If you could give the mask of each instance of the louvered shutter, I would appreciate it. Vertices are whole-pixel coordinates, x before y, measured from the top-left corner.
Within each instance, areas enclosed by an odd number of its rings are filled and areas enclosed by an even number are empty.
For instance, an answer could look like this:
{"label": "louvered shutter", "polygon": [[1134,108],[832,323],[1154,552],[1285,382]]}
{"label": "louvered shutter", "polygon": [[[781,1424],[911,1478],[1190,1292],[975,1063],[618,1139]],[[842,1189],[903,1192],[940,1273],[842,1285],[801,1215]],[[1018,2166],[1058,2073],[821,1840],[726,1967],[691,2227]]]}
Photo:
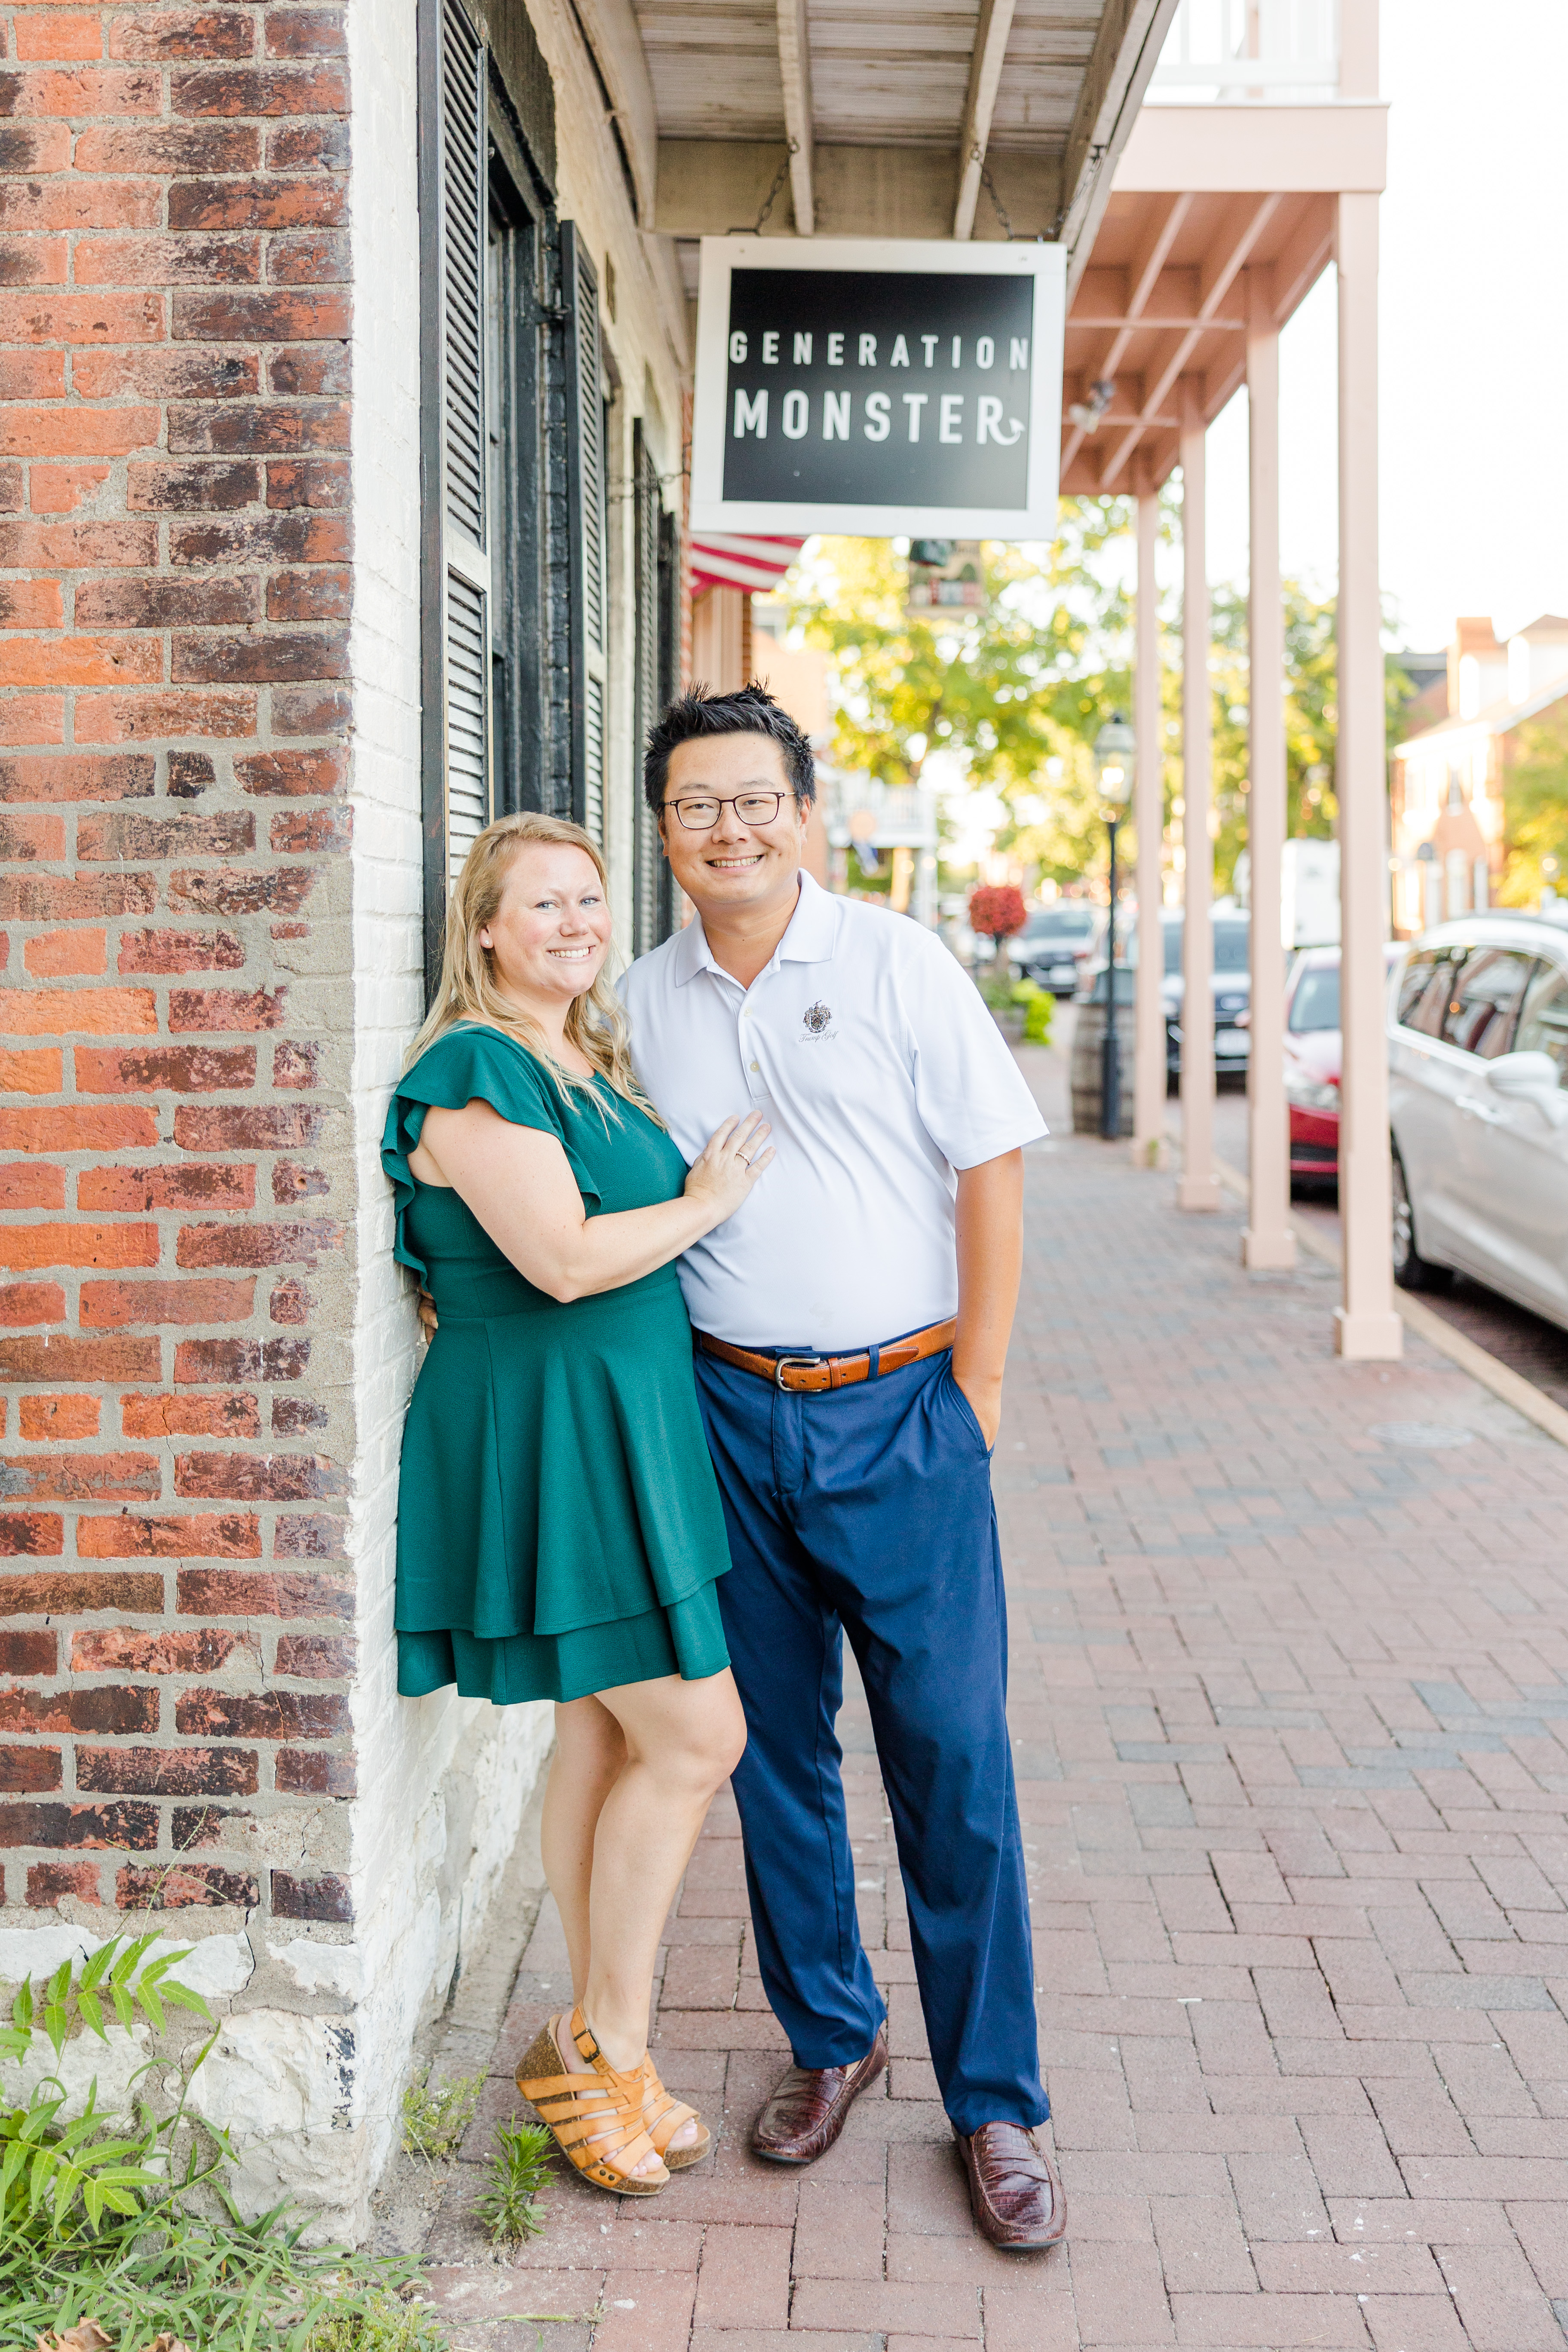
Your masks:
{"label": "louvered shutter", "polygon": [[[657,565],[658,605],[658,677],[657,699],[661,711],[680,692],[683,589],[679,530],[675,514],[666,510],[659,513]],[[656,939],[662,941],[676,929],[676,887],[669,864],[661,856],[657,893]]]}
{"label": "louvered shutter", "polygon": [[642,793],[642,764],[647,735],[659,712],[659,528],[662,518],[659,482],[639,419],[634,425],[634,515],[635,597],[633,793],[634,824],[634,953],[644,953],[657,944],[661,933],[659,919],[661,853],[655,821]]}
{"label": "louvered shutter", "polygon": [[422,665],[426,976],[432,985],[438,969],[447,895],[469,846],[490,816],[492,761],[490,697],[492,599],[486,425],[486,247],[488,218],[488,51],[459,0],[426,0],[421,9],[419,135],[422,287],[424,650]]}
{"label": "louvered shutter", "polygon": [[604,837],[604,769],[605,731],[607,564],[606,535],[605,423],[597,295],[597,276],[574,224],[567,222],[561,228],[563,289],[569,315],[568,394],[568,465],[572,565],[573,722],[573,789],[574,818],[601,844]]}

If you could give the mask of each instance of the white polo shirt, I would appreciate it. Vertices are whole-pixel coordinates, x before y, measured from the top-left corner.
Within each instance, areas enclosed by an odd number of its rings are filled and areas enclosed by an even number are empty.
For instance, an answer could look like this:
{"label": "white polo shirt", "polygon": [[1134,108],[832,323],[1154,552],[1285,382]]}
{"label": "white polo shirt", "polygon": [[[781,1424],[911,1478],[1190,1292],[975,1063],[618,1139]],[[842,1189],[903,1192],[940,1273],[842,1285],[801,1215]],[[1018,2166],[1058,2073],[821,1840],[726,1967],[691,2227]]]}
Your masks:
{"label": "white polo shirt", "polygon": [[937,938],[909,919],[826,892],[803,874],[799,906],[772,958],[748,991],[714,963],[700,919],[633,965],[621,982],[637,1074],[689,1162],[726,1116],[758,1108],[770,1119],[776,1158],[742,1208],[677,1262],[693,1326],[740,1345],[847,1352],[949,1318],[956,1311],[955,1174],[1046,1134],[1046,1127],[1007,1046],[972,982]]}

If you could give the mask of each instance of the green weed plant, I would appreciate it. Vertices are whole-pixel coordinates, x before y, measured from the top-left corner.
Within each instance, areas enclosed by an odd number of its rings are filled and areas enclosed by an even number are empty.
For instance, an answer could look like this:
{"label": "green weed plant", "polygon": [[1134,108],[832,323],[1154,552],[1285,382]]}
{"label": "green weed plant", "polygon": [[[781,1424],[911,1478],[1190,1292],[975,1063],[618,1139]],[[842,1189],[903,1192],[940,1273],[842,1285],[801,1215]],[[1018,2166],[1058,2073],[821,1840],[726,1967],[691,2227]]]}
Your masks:
{"label": "green weed plant", "polygon": [[[302,2244],[306,2224],[285,2201],[254,2221],[242,2217],[225,2183],[236,2156],[226,2131],[187,2117],[189,2082],[212,2046],[216,2030],[181,2070],[181,2093],[174,2113],[161,2117],[133,2086],[159,2059],[151,2059],[131,2077],[130,2114],[110,2116],[100,2105],[96,2075],[79,2117],[60,2121],[70,2095],[57,2074],[43,2076],[24,2104],[0,2100],[0,2352],[32,2352],[40,2341],[148,2352],[163,2338],[169,2352],[447,2352],[447,2340],[434,2315],[416,2299],[418,2263]],[[25,2062],[44,2039],[58,2062],[77,2024],[107,2043],[112,2029],[131,2034],[140,2020],[162,2032],[171,2008],[213,2021],[205,2000],[169,1973],[189,1950],[147,1958],[156,1936],[114,1937],[83,1963],[65,1961],[47,1980],[21,1986],[0,2033],[0,2066]]]}
{"label": "green weed plant", "polygon": [[480,2224],[493,2243],[510,2246],[542,2232],[545,2208],[537,2200],[549,2178],[552,2136],[543,2125],[501,2121],[496,2126],[497,2146],[489,2158],[490,2178],[476,2209]]}
{"label": "green weed plant", "polygon": [[483,2073],[452,2079],[431,2088],[427,2073],[416,2083],[407,2085],[402,2102],[404,2152],[431,2163],[447,2162],[454,2157],[477,2108],[485,2078]]}

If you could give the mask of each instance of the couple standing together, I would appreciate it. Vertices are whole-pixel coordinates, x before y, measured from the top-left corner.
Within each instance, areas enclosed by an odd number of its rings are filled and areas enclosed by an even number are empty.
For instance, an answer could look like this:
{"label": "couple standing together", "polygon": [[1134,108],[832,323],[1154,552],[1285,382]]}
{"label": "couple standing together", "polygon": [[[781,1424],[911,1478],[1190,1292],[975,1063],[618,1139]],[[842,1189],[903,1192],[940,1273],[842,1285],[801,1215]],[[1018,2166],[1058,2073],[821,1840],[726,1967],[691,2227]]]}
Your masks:
{"label": "couple standing together", "polygon": [[649,735],[644,783],[675,878],[697,911],[689,927],[631,967],[618,1003],[605,976],[611,926],[600,852],[579,828],[533,814],[500,820],[475,841],[452,898],[439,992],[391,1104],[383,1157],[398,1195],[398,1257],[421,1276],[432,1339],[405,1424],[398,1543],[399,1691],[556,1702],[557,1741],[543,1806],[543,1862],[565,1928],[576,2005],[541,2031],[518,2080],[584,2178],[621,2194],[650,2195],[711,2145],[702,2118],[666,2092],[647,2048],[652,1978],[666,1916],[714,1792],[733,1780],[761,1978],[795,2060],[762,2113],[751,2146],[764,2159],[805,2165],[834,2145],[854,2100],[886,2066],[886,2011],[859,1937],[837,1722],[847,1630],[865,1684],[908,1899],[910,1940],[933,2064],[984,2235],[1016,2250],[1053,2244],[1066,2226],[1060,2187],[1032,2131],[1048,2114],[1038,2069],[1028,1897],[1005,1711],[1006,1631],[990,1467],[1021,1262],[1022,1149],[1044,1126],[988,1012],[945,948],[916,925],[823,892],[800,866],[815,779],[805,737],[761,688],[677,700]]}

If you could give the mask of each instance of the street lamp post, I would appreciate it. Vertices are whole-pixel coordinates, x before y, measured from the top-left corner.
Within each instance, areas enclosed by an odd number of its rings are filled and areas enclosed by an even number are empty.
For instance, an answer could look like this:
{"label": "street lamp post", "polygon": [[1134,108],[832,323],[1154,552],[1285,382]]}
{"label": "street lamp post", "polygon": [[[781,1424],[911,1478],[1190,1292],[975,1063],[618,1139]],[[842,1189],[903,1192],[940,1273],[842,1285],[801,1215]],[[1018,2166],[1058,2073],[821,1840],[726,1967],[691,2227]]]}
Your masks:
{"label": "street lamp post", "polygon": [[1130,803],[1134,782],[1135,736],[1124,715],[1114,712],[1096,739],[1094,750],[1103,818],[1108,827],[1110,856],[1107,952],[1107,1005],[1102,1051],[1101,1136],[1115,1139],[1121,1128],[1121,1052],[1116,1013],[1116,931],[1118,874],[1117,851],[1119,826]]}

